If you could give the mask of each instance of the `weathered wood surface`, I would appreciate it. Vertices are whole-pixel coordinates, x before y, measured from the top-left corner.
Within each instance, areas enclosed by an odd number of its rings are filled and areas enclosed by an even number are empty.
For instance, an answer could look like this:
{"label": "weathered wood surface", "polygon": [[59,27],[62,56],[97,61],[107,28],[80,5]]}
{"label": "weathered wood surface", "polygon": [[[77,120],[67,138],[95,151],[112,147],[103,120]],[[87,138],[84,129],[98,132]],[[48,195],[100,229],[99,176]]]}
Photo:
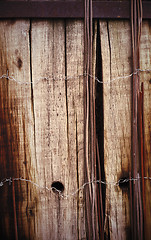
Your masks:
{"label": "weathered wood surface", "polygon": [[[27,84],[21,84],[5,79],[1,79],[0,85],[1,89],[1,97],[0,101],[1,107],[1,138],[0,145],[1,153],[0,157],[1,165],[0,178],[17,177],[21,177],[31,180],[40,186],[50,188],[53,181],[60,181],[64,186],[64,190],[63,194],[68,195],[78,189],[84,182],[83,159],[83,123],[83,77],[77,78],[77,75],[83,74],[83,57],[84,45],[83,34],[84,34],[82,21],[74,21],[70,22],[58,21],[35,21],[31,22],[27,21],[1,21],[0,26],[1,75],[8,73],[18,81],[27,82]],[[19,239],[85,239],[85,219],[83,195],[83,189],[73,196],[72,195],[67,199],[59,197],[57,193],[40,188],[30,183],[22,181],[15,181],[15,191],[18,235]],[[3,239],[14,239],[15,233],[12,198],[12,186],[7,184],[0,188],[1,194],[1,235]],[[66,81],[65,76],[70,77]]]}
{"label": "weathered wood surface", "polygon": [[[143,71],[145,72],[140,72],[140,78],[141,82],[144,82],[144,120],[145,132],[144,130],[145,136],[145,149],[144,176],[150,177],[151,175],[151,74],[150,70],[149,72]],[[151,69],[151,44],[150,40],[151,36],[151,26],[149,21],[143,21],[142,34],[141,40],[140,57],[140,68],[143,70],[147,69]],[[151,233],[151,206],[150,202],[151,194],[151,182],[147,180],[145,180],[145,209],[146,207],[144,223],[145,235],[145,239],[150,239]]]}
{"label": "weathered wood surface", "polygon": [[[130,23],[126,21],[119,21],[121,22],[113,21],[107,22],[101,20],[100,25],[101,51],[102,57],[102,76],[104,84],[103,84],[104,118],[104,158],[105,178],[107,182],[116,182],[122,178],[129,178],[131,151],[131,78],[121,78],[114,81],[115,78],[128,75],[131,73],[132,69],[131,65],[132,61],[131,56],[131,36]],[[108,185],[106,187],[105,230],[108,239],[130,239],[130,216],[129,193],[128,185],[121,189],[120,186]]]}
{"label": "weathered wood surface", "polygon": [[[33,134],[34,130],[31,101],[31,89],[30,84],[23,85],[17,83],[4,78],[0,80],[0,112],[1,110],[0,119],[0,160],[1,166],[0,175],[1,181],[3,178],[16,177],[22,176],[21,177],[27,178],[31,175],[27,170],[35,159],[34,150],[34,141]],[[30,83],[30,62],[29,25],[29,21],[0,21],[0,28],[1,33],[0,38],[0,75],[6,74],[8,70],[9,75],[13,76],[21,82],[25,81]],[[1,209],[0,213],[1,215],[0,226],[1,232],[0,234],[2,239],[14,239],[14,227],[12,187],[11,185],[6,184],[0,188],[1,194],[0,202]],[[33,228],[28,220],[29,214],[29,205],[27,200],[28,194],[27,195],[28,189],[26,184],[21,185],[18,181],[15,188],[16,192],[17,210],[17,215],[20,213],[18,220],[18,227],[19,229],[24,218],[24,222],[21,233],[25,231],[25,235],[28,239],[29,228]]]}
{"label": "weathered wood surface", "polygon": [[[66,27],[64,21],[50,22],[41,22],[33,22],[31,31],[32,53],[32,71],[33,81],[44,76],[50,76],[50,81],[41,81],[37,84],[33,84],[33,99],[35,126],[36,158],[37,172],[36,178],[39,185],[45,184],[50,188],[52,181],[59,181],[63,183],[64,187],[64,194],[67,195],[75,191],[83,182],[83,165],[83,97],[83,83],[82,78],[73,77],[83,73],[83,25],[79,22],[67,23]],[[38,219],[39,225],[38,229],[41,232],[37,235],[42,236],[43,232],[42,223],[47,222],[45,225],[47,232],[46,238],[57,239],[62,239],[79,238],[79,227],[83,230],[80,234],[83,238],[84,231],[83,200],[82,202],[83,195],[79,196],[70,196],[69,199],[58,199],[54,193],[50,194],[46,197],[42,196]],[[54,79],[51,79],[51,75],[54,75]],[[67,80],[63,78],[67,75]]]}
{"label": "weathered wood surface", "polygon": [[[120,178],[124,179],[129,177],[131,157],[131,102],[132,98],[131,91],[131,77],[125,78],[121,78],[112,82],[113,79],[131,74],[132,70],[131,37],[130,23],[126,21],[120,22],[109,22],[101,21],[100,24],[101,49],[102,59],[102,75],[104,83],[103,87],[104,105],[104,163],[106,182],[117,182]],[[132,230],[130,223],[130,193],[128,184],[122,187],[122,183],[121,186],[106,186],[105,231],[108,239],[129,239]],[[150,177],[150,166],[151,152],[150,141],[151,143],[150,134],[150,122],[151,120],[150,111],[151,113],[150,104],[151,93],[150,88],[150,72],[139,72],[141,81],[144,82],[144,102],[145,136],[145,176]],[[146,20],[143,24],[143,27],[141,41],[140,66],[141,69],[150,69],[150,25]],[[151,221],[150,194],[150,181],[145,179],[145,209],[146,207],[144,224],[145,240],[150,238]],[[105,84],[109,81],[111,81],[109,84]]]}
{"label": "weathered wood surface", "polygon": [[[0,234],[2,239],[15,239],[14,195],[16,200],[17,227],[19,239],[86,239],[86,225],[85,206],[83,190],[68,198],[59,197],[57,193],[39,187],[50,188],[53,181],[60,181],[64,186],[63,194],[68,195],[78,189],[84,182],[84,125],[83,102],[83,78],[76,75],[83,75],[84,41],[84,28],[82,20],[58,21],[7,21],[0,21],[0,76],[7,74],[14,77],[19,83],[6,78],[0,79],[0,179],[21,177],[28,179],[39,185],[36,186],[29,182],[21,181],[14,181],[15,190],[14,194],[12,185],[7,183],[0,187],[1,196],[0,201]],[[104,158],[105,178],[106,182],[116,182],[122,178],[129,178],[131,155],[131,77],[111,81],[117,77],[129,75],[132,71],[131,34],[130,23],[126,21],[100,21],[100,39],[102,63],[98,64],[99,71],[95,66],[96,62],[96,30],[95,28],[93,55],[93,75],[97,72],[102,73],[103,87],[104,131]],[[129,185],[119,186],[107,185],[105,199],[105,229],[106,239],[130,239],[131,230],[130,219],[130,206]],[[145,100],[144,105],[145,131],[145,176],[151,177],[150,168],[151,150],[150,127],[151,111],[150,102],[151,98],[150,83],[150,72],[140,72],[141,79],[144,83]],[[150,24],[146,21],[143,25],[140,60],[142,69],[150,69]],[[146,214],[145,219],[145,239],[149,239],[151,232],[150,181],[146,180],[145,185]]]}

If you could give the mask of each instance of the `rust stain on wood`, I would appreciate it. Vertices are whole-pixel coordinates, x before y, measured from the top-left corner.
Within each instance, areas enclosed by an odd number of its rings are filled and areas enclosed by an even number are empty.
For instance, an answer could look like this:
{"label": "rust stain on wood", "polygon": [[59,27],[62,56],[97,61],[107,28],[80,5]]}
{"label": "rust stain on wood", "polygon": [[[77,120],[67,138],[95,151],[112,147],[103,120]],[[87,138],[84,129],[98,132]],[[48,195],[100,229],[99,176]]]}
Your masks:
{"label": "rust stain on wood", "polygon": [[17,65],[20,70],[23,64],[22,60],[18,57],[17,60]]}

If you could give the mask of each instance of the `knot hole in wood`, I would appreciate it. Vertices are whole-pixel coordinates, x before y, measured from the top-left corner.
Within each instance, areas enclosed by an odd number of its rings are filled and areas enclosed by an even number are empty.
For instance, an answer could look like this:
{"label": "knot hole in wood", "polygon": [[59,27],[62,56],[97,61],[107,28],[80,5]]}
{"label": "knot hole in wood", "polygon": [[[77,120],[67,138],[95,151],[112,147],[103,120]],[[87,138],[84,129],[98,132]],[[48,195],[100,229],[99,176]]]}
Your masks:
{"label": "knot hole in wood", "polygon": [[54,181],[51,185],[52,191],[55,193],[62,193],[64,190],[64,185],[59,181]]}

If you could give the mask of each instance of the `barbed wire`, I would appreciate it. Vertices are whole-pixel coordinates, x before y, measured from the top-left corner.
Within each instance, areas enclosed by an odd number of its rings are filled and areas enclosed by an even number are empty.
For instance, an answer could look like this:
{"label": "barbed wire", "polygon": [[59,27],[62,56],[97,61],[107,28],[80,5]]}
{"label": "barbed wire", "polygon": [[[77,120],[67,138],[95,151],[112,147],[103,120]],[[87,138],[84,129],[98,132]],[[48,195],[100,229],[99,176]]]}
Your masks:
{"label": "barbed wire", "polygon": [[[54,191],[58,193],[60,197],[65,198],[67,198],[66,199],[75,195],[81,190],[83,190],[87,185],[94,184],[100,184],[109,185],[118,186],[121,184],[128,183],[126,182],[134,181],[134,182],[142,179],[141,177],[133,178],[121,179],[115,182],[108,182],[100,180],[101,179],[96,180],[94,179],[88,182],[86,182],[79,188],[73,192],[66,195],[61,193],[63,192],[54,187],[41,186],[38,184],[29,179],[25,179],[21,177],[15,178],[13,178],[9,177],[11,178],[6,178],[1,181],[0,183],[0,187],[2,187],[5,183],[9,182],[7,183],[11,184],[13,180],[14,181],[22,181],[30,183],[38,188],[49,191]],[[91,78],[95,79],[98,83],[105,84],[109,84],[112,82],[131,77],[134,75],[139,74],[139,72],[151,72],[151,69],[137,69],[136,72],[134,72],[128,75],[120,76],[116,78],[114,78],[108,81],[102,81],[100,80],[96,77],[86,73],[70,77],[64,76],[54,77],[53,75],[46,77],[42,77],[40,78],[36,81],[28,82],[24,82],[16,80],[13,76],[9,76],[8,71],[7,72],[7,73],[0,76],[0,79],[5,79],[16,82],[16,83],[21,84],[36,84],[43,80],[49,81],[52,80],[56,81],[61,80],[67,81],[68,80],[73,80],[76,78],[84,77],[88,75]],[[151,180],[151,177],[144,177],[145,180]]]}
{"label": "barbed wire", "polygon": [[56,81],[61,81],[59,80],[66,81],[73,80],[77,78],[84,77],[88,76],[96,81],[101,84],[110,84],[112,82],[117,81],[122,79],[126,79],[135,75],[139,74],[139,72],[151,72],[151,69],[137,69],[136,72],[133,72],[127,75],[120,76],[115,78],[113,78],[107,81],[103,81],[96,77],[87,73],[79,74],[80,75],[69,76],[65,76],[61,75],[57,77],[55,77],[52,73],[52,75],[39,78],[39,79],[34,81],[30,81],[26,82],[17,80],[15,77],[9,75],[7,70],[7,73],[0,76],[0,79],[5,79],[16,82],[17,83],[22,85],[23,84],[28,85],[33,84],[37,84],[41,81],[49,81],[51,80]]}
{"label": "barbed wire", "polygon": [[[86,182],[81,186],[73,192],[72,192],[68,194],[63,194],[62,191],[61,191],[54,187],[42,186],[33,181],[29,179],[26,179],[21,177],[15,178],[11,178],[13,177],[3,179],[0,183],[0,187],[2,187],[5,185],[3,184],[9,183],[10,186],[13,181],[21,181],[29,183],[40,189],[48,191],[52,191],[59,194],[59,198],[60,197],[64,199],[67,199],[71,197],[74,197],[79,191],[84,190],[84,188],[88,185],[93,184],[97,184],[110,185],[118,187],[118,186],[129,182],[132,181],[135,183],[137,181],[141,181],[142,179],[142,177],[137,176],[139,177],[135,178],[130,178],[124,179],[122,178],[117,181],[110,182],[99,180],[101,179],[96,180],[94,179],[88,182]],[[151,180],[151,177],[147,177],[143,177],[144,180]]]}

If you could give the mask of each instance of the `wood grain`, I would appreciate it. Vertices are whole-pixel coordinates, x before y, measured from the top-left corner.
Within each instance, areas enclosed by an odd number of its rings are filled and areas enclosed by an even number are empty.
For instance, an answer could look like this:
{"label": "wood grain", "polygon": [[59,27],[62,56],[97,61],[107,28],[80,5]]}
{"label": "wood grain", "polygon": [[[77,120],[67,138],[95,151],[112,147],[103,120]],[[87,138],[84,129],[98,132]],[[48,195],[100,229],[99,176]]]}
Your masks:
{"label": "wood grain", "polygon": [[[36,163],[38,184],[45,184],[50,188],[52,181],[59,181],[63,183],[64,187],[64,194],[67,195],[75,191],[83,182],[83,103],[83,79],[79,79],[72,77],[78,74],[82,74],[83,68],[83,34],[81,22],[67,23],[67,27],[63,21],[55,22],[34,22],[32,25],[31,35],[32,43],[32,70],[33,80],[43,76],[54,75],[54,78],[49,81],[42,81],[36,86],[33,85],[33,99],[35,126],[35,138],[36,150]],[[42,222],[45,222],[45,237],[50,239],[77,239],[84,237],[84,215],[83,194],[81,191],[78,195],[65,199],[58,198],[57,194],[53,193],[45,196],[41,195],[40,197],[38,221],[38,236],[42,236],[43,232]],[[64,78],[65,74],[73,78],[66,80]],[[59,75],[61,79],[55,80]]]}
{"label": "wood grain", "polygon": [[[15,239],[16,231],[19,239],[87,239],[87,217],[84,210],[89,207],[90,218],[96,217],[95,234],[98,235],[97,214],[90,206],[86,206],[83,189],[66,199],[59,196],[57,192],[41,189],[37,186],[50,187],[52,183],[58,181],[62,183],[64,187],[63,194],[67,195],[76,191],[84,182],[84,124],[83,101],[83,77],[76,77],[83,74],[84,42],[84,25],[82,20],[62,20],[22,21],[9,20],[0,22],[0,76],[7,73],[21,83],[4,78],[0,79],[0,180],[11,177],[22,177],[35,182],[38,186],[24,181],[14,181],[12,185],[7,183],[0,187],[1,196],[0,201],[0,234],[2,239]],[[96,41],[97,35],[97,29],[95,25],[93,44],[93,76],[97,72],[103,81],[104,135],[104,158],[105,180],[110,183],[129,177],[131,157],[131,77],[111,81],[115,78],[128,75],[132,72],[131,35],[130,23],[126,21],[100,21],[100,44]],[[105,200],[105,239],[130,239],[131,228],[130,221],[130,200],[129,185],[119,186],[107,185]],[[144,83],[145,154],[145,176],[151,177],[150,163],[151,155],[151,111],[150,107],[151,93],[151,72],[140,72],[140,78]],[[140,57],[141,69],[150,69],[150,23],[144,20],[141,42],[141,52]],[[145,180],[146,213],[144,222],[145,226],[145,239],[149,239],[151,232],[150,181]],[[90,181],[93,176],[94,166],[91,166],[91,159],[89,159],[89,165]],[[99,49],[101,61],[96,67],[96,59]],[[28,84],[19,84],[24,82]]]}
{"label": "wood grain", "polygon": [[[7,69],[10,76],[14,76],[16,80],[29,83],[23,85],[3,78],[0,83],[1,91],[1,113],[0,144],[1,148],[0,157],[1,165],[0,178],[17,177],[22,177],[30,180],[39,185],[35,186],[27,182],[20,181],[15,181],[13,186],[15,189],[15,198],[11,185],[6,184],[0,189],[1,193],[1,206],[5,206],[4,210],[1,209],[1,228],[1,235],[3,239],[10,239],[15,237],[16,226],[14,222],[12,203],[8,202],[12,199],[16,199],[17,226],[18,236],[19,239],[85,239],[85,210],[83,195],[83,189],[73,196],[70,194],[76,191],[84,182],[84,176],[83,165],[84,161],[83,120],[83,78],[74,77],[83,74],[83,58],[84,52],[83,29],[83,25],[82,21],[76,21],[68,22],[55,20],[57,21],[1,21],[0,26],[1,34],[0,38],[1,64],[1,75],[6,74]],[[63,184],[64,188],[63,194],[70,195],[68,199],[59,197],[58,193],[38,188],[37,186],[48,187],[49,189],[54,181],[58,181]],[[70,78],[65,80],[65,75]]]}
{"label": "wood grain", "polygon": [[[151,99],[151,73],[149,72],[140,72],[140,78],[141,82],[144,82],[144,121],[145,131],[144,129],[145,137],[145,157],[144,168],[145,166],[144,172],[144,176],[150,177],[151,175],[151,103],[150,105]],[[151,67],[151,58],[150,60],[151,52],[151,45],[150,41],[151,29],[150,23],[148,21],[144,21],[143,24],[141,40],[140,59],[140,68],[143,69],[150,69]],[[145,239],[149,239],[151,235],[151,213],[150,198],[151,194],[150,181],[146,180],[145,183],[145,198],[146,202],[145,203],[146,207],[144,223],[145,229]]]}
{"label": "wood grain", "polygon": [[[115,182],[122,178],[129,178],[131,151],[131,78],[120,79],[112,82],[112,79],[122,76],[127,75],[131,73],[131,44],[127,44],[131,42],[130,24],[126,21],[119,22],[115,21],[106,22],[101,20],[100,25],[101,51],[102,57],[102,79],[104,83],[103,85],[104,117],[104,159],[105,177],[107,182]],[[106,188],[105,227],[106,237],[112,239],[127,239],[130,235],[130,220],[129,197],[129,191],[128,186],[121,188],[118,186],[108,185]]]}
{"label": "wood grain", "polygon": [[[66,104],[68,115],[67,123],[68,131],[68,159],[69,163],[68,165],[70,172],[69,184],[70,186],[69,191],[74,191],[77,187],[77,189],[84,184],[84,118],[83,105],[84,107],[83,98],[83,77],[76,78],[75,75],[80,76],[78,75],[83,75],[84,69],[83,70],[84,52],[84,23],[80,20],[74,21],[68,20],[66,23],[66,71],[67,79],[69,75],[69,80],[66,81]],[[85,226],[85,208],[83,190],[79,190],[77,198],[77,214],[75,226],[77,229],[77,239],[82,239],[86,237]]]}
{"label": "wood grain", "polygon": [[[33,129],[34,129],[31,104],[30,69],[29,30],[29,21],[13,21],[0,21],[0,28],[1,33],[0,40],[0,65],[1,63],[0,75],[6,74],[8,72],[9,75],[14,76],[18,81],[30,83],[21,85],[13,81],[10,81],[5,78],[0,80],[0,110],[1,112],[0,117],[1,121],[0,128],[0,163],[1,165],[0,178],[18,177],[29,178],[31,174],[27,170],[31,165],[35,158],[34,151],[34,146]],[[9,239],[14,236],[14,224],[12,200],[12,186],[7,184],[2,188],[0,189],[1,193],[1,233],[2,239]],[[16,198],[16,210],[18,218],[18,229],[22,226],[21,228],[24,233],[24,236],[28,238],[29,234],[28,228],[32,229],[26,212],[28,203],[27,202],[28,190],[26,184],[20,184],[19,182],[15,184]],[[25,223],[22,225],[22,221]]]}

